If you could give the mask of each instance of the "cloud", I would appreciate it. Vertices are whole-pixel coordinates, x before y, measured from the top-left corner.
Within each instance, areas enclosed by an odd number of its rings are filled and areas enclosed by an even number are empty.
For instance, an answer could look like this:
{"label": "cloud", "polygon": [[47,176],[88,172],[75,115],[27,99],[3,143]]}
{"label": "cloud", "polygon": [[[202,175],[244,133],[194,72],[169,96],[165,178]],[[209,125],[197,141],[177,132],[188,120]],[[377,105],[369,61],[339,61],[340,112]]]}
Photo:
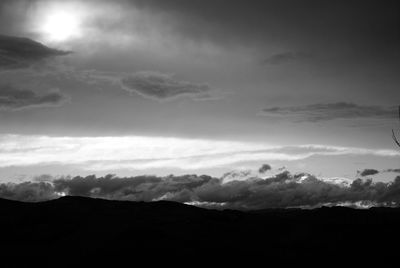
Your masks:
{"label": "cloud", "polygon": [[141,71],[133,74],[122,79],[121,83],[124,89],[130,92],[134,92],[144,97],[161,101],[175,99],[179,97],[186,96],[198,100],[211,99],[213,98],[211,94],[213,90],[208,84],[204,84],[194,83],[176,79],[173,75],[160,73],[159,72]]}
{"label": "cloud", "polygon": [[363,171],[359,172],[360,175],[364,177],[365,176],[375,175],[379,173],[379,171],[374,169],[364,169]]}
{"label": "cloud", "polygon": [[312,57],[311,54],[306,53],[302,52],[286,52],[284,53],[274,54],[263,61],[263,64],[274,65],[278,65],[287,63],[295,61],[299,61],[309,59]]}
{"label": "cloud", "polygon": [[373,118],[374,119],[391,119],[396,117],[397,108],[395,107],[369,106],[356,104],[347,102],[338,102],[334,103],[320,103],[301,106],[277,107],[267,108],[262,111],[261,115],[278,118],[291,119],[295,121],[302,121],[315,122],[339,119]]}
{"label": "cloud", "polygon": [[53,181],[54,189],[57,192],[62,192],[71,195],[98,197],[110,199],[144,201],[150,201],[167,199],[169,200],[185,202],[192,199],[191,195],[184,197],[186,193],[190,193],[202,185],[216,179],[209,176],[186,175],[182,176],[169,176],[165,177],[147,176],[142,176],[122,178],[116,177],[112,175],[98,178],[94,176],[80,177],[75,177],[71,179],[57,179]]}
{"label": "cloud", "polygon": [[387,169],[383,171],[386,172],[391,172],[396,173],[400,173],[400,169]]}
{"label": "cloud", "polygon": [[24,182],[20,183],[6,183],[0,184],[0,198],[30,202],[44,201],[60,197],[55,191],[54,187],[51,183],[45,182]]}
{"label": "cloud", "polygon": [[50,107],[59,106],[69,99],[66,95],[61,94],[59,91],[54,90],[43,94],[39,94],[31,90],[25,89],[19,89],[14,87],[10,85],[4,85],[0,87],[0,110],[18,110],[35,108],[46,107]]}
{"label": "cloud", "polygon": [[34,64],[45,60],[53,57],[66,55],[72,52],[67,51],[63,51],[50,48],[40,43],[27,38],[25,38],[10,36],[0,35],[0,70],[11,70],[31,67]]}
{"label": "cloud", "polygon": [[131,94],[137,94],[145,98],[162,102],[174,100],[180,98],[189,98],[193,100],[219,100],[224,98],[227,93],[212,87],[206,83],[195,83],[177,79],[174,75],[162,73],[155,71],[141,71],[133,73],[117,72],[110,72],[94,70],[80,70],[78,71],[71,68],[66,70],[62,70],[62,75],[80,82],[101,87],[105,84],[119,87]]}
{"label": "cloud", "polygon": [[159,168],[166,169],[170,168],[184,170],[191,170],[224,167],[246,162],[265,161],[295,161],[317,156],[364,155],[382,157],[400,157],[400,152],[393,150],[385,150],[319,145],[271,146],[261,143],[256,143],[199,139],[172,138],[166,137],[125,136],[105,137],[60,137],[17,135],[0,135],[0,167],[51,165],[71,165],[80,169],[99,172],[113,172],[117,170],[150,170]]}
{"label": "cloud", "polygon": [[370,169],[365,169],[361,171],[358,171],[358,174],[363,177],[367,176],[376,175],[380,173],[400,173],[400,169],[386,169],[382,170]]}
{"label": "cloud", "polygon": [[385,183],[381,182],[374,182],[370,179],[365,180],[357,179],[348,184],[338,183],[337,180],[322,179],[307,173],[291,174],[288,170],[277,174],[262,178],[257,176],[246,179],[239,178],[226,182],[222,179],[205,175],[190,175],[158,177],[154,176],[118,177],[111,175],[100,177],[93,176],[66,178],[56,178],[52,180],[16,183],[0,184],[0,197],[24,201],[39,201],[53,199],[63,195],[83,196],[116,200],[147,201],[166,200],[215,208],[243,209],[241,210],[254,209],[300,207],[316,207],[326,205],[330,206],[334,205],[359,206],[367,207],[372,206],[400,206],[400,175],[393,181]]}
{"label": "cloud", "polygon": [[259,169],[259,171],[258,169],[259,173],[264,173],[270,170],[271,170],[271,166],[267,164],[263,164]]}

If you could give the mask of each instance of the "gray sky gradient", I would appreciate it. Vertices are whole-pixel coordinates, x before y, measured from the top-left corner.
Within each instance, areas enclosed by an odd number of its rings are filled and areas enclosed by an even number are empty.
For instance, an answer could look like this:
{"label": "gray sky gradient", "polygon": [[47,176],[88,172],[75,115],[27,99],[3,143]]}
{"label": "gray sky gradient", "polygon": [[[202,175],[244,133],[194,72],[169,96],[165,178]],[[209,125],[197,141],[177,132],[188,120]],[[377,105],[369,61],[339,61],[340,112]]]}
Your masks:
{"label": "gray sky gradient", "polygon": [[[391,128],[400,128],[396,119],[396,108],[399,104],[400,36],[400,4],[396,1],[315,1],[259,1],[219,0],[211,1],[189,0],[122,0],[114,1],[52,0],[4,0],[0,4],[0,174],[4,178],[44,173],[84,175],[91,172],[101,175],[109,172],[128,176],[146,173],[162,175],[170,173],[182,174],[186,172],[220,174],[237,167],[254,168],[264,163],[286,166],[295,171],[305,171],[326,176],[356,176],[357,170],[372,169],[382,170],[397,168],[400,158],[391,139]],[[139,164],[137,136],[150,145],[159,144],[159,148],[147,152],[146,164]],[[124,137],[134,153],[112,151],[110,147],[119,148],[118,137]],[[335,148],[342,153],[316,154],[314,145]],[[288,156],[298,156],[305,145],[313,145],[312,153],[294,160]],[[98,149],[113,154],[112,158],[90,159]],[[187,152],[184,148],[189,142],[193,151],[206,152],[206,156]],[[290,148],[290,153],[281,154],[271,147]],[[32,164],[24,158],[28,155],[44,161]],[[107,166],[111,169],[83,169],[89,162],[92,167]],[[78,152],[83,156],[75,163],[70,157]],[[196,169],[193,164],[200,156],[202,165]],[[226,161],[225,154],[230,154],[236,161]],[[47,161],[58,156],[65,162]],[[22,148],[30,152],[24,155],[17,152]]]}

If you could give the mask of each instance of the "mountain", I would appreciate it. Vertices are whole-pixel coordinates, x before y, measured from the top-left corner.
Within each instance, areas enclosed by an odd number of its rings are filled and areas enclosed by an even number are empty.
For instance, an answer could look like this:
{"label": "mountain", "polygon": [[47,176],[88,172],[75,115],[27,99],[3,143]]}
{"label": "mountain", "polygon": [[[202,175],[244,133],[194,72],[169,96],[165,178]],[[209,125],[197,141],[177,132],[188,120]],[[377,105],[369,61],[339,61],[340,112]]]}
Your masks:
{"label": "mountain", "polygon": [[150,264],[174,264],[179,265],[190,263],[211,263],[215,261],[229,263],[268,261],[326,258],[341,258],[345,255],[357,258],[367,258],[365,254],[372,253],[368,258],[379,257],[397,253],[397,248],[389,246],[389,241],[398,241],[400,234],[398,230],[400,223],[400,208],[374,208],[363,210],[335,207],[310,210],[292,209],[274,209],[244,212],[229,210],[210,210],[168,201],[148,202],[112,201],[108,200],[66,196],[55,200],[37,203],[26,203],[0,199],[0,227],[2,231],[0,252],[3,260],[51,266],[65,264],[69,266],[107,264],[114,267],[127,261],[133,265],[144,261]]}

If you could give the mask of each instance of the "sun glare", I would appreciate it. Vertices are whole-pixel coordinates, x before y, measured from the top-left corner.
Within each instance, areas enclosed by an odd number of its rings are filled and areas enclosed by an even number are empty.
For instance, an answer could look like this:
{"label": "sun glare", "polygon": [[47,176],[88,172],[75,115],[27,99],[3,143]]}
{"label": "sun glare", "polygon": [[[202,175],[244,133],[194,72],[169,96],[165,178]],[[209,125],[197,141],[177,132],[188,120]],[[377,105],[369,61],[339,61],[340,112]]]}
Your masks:
{"label": "sun glare", "polygon": [[48,41],[53,42],[59,42],[66,41],[79,36],[80,34],[80,24],[79,17],[72,13],[64,11],[57,11],[59,12],[54,12],[48,15],[44,19],[43,24],[41,28],[41,32]]}

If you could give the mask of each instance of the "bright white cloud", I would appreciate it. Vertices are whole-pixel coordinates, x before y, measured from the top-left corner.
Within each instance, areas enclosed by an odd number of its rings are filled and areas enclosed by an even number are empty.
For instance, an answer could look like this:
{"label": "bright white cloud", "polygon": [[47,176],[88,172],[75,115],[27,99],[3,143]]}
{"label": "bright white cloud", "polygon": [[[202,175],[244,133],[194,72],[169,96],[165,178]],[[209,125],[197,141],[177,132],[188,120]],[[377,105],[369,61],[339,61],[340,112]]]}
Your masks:
{"label": "bright white cloud", "polygon": [[21,166],[32,166],[53,164],[64,165],[75,165],[86,170],[101,171],[124,169],[141,170],[160,168],[171,168],[187,170],[222,167],[244,162],[261,161],[291,161],[300,160],[319,155],[326,156],[349,155],[368,155],[384,157],[400,157],[400,152],[392,150],[376,150],[360,148],[326,146],[318,145],[282,146],[270,146],[266,144],[249,143],[232,141],[221,141],[201,139],[191,139],[160,137],[126,136],[122,137],[57,137],[41,136],[1,135],[0,140],[0,167]]}

